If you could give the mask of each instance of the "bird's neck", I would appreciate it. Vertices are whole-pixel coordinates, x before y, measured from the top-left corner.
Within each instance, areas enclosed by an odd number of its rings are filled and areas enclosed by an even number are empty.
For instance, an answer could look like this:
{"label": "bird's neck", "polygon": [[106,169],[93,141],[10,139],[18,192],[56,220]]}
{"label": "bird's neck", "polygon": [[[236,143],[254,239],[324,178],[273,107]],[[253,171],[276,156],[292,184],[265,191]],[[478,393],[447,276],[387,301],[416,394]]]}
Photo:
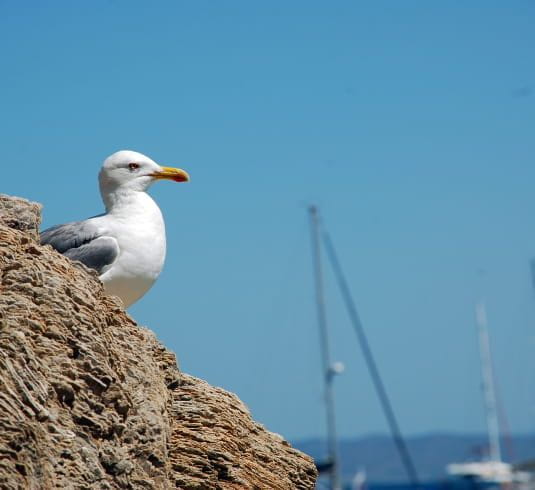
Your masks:
{"label": "bird's neck", "polygon": [[134,191],[130,189],[117,189],[117,190],[102,196],[106,210],[108,214],[116,214],[129,213],[135,209],[135,211],[144,210],[150,211],[155,207],[157,207],[152,198],[144,191]]}

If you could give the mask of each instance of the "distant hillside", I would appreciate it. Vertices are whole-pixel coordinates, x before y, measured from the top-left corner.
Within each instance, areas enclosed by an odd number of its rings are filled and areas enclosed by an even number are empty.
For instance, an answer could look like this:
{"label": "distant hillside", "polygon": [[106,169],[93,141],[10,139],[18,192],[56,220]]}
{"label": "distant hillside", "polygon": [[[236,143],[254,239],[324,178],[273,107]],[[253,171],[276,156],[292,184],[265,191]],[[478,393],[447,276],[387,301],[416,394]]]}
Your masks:
{"label": "distant hillside", "polygon": [[[487,440],[484,434],[452,434],[434,433],[408,438],[407,442],[421,480],[425,481],[442,479],[445,474],[445,466],[452,462],[461,462],[478,459],[478,455],[485,451]],[[344,439],[340,441],[343,479],[349,479],[360,469],[365,468],[369,482],[406,482],[406,475],[391,438],[383,435],[374,435],[365,437],[352,439]],[[502,440],[503,456],[506,461],[516,463],[535,458],[535,435],[527,435],[513,436],[511,440]],[[294,442],[294,446],[318,460],[323,460],[325,453],[325,442],[319,439],[309,439]]]}

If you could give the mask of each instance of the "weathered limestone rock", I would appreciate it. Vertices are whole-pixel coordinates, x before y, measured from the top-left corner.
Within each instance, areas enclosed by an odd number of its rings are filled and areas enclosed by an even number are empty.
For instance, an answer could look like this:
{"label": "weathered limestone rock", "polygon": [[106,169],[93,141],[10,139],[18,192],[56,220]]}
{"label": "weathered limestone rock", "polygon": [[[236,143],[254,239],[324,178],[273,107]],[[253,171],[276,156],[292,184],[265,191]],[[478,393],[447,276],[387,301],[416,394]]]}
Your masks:
{"label": "weathered limestone rock", "polygon": [[150,331],[137,325],[123,310],[119,300],[106,296],[96,274],[79,263],[75,263],[38,243],[40,205],[23,200],[0,195],[0,489],[167,489],[313,489],[316,473],[312,460],[252,420],[247,409],[236,396],[179,372],[174,355],[163,347]]}

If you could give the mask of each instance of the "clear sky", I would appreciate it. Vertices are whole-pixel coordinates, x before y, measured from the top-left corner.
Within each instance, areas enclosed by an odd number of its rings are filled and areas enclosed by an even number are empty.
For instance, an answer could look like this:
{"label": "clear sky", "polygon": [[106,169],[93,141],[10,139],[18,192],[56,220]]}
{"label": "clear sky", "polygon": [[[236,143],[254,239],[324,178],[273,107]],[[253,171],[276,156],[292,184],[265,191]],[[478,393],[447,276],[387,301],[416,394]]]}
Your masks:
{"label": "clear sky", "polygon": [[[473,304],[478,294],[485,294],[501,401],[512,432],[535,432],[535,295],[531,287],[527,261],[535,254],[535,1],[428,2],[284,1],[131,1],[0,1],[2,174],[0,191],[44,203],[44,226],[84,218],[103,211],[95,180],[103,158],[120,148],[141,151],[164,165],[184,167],[193,176],[190,184],[159,183],[151,189],[167,220],[168,254],[165,270],[151,292],[129,311],[139,323],[149,326],[177,355],[183,370],[239,394],[259,421],[290,439],[324,434],[318,337],[315,316],[306,204],[319,204],[342,260],[372,346],[404,432],[412,434],[434,430],[482,431],[484,426]],[[336,381],[339,433],[346,437],[388,431],[333,279],[328,275],[328,305],[334,359],[345,362],[347,372]]]}

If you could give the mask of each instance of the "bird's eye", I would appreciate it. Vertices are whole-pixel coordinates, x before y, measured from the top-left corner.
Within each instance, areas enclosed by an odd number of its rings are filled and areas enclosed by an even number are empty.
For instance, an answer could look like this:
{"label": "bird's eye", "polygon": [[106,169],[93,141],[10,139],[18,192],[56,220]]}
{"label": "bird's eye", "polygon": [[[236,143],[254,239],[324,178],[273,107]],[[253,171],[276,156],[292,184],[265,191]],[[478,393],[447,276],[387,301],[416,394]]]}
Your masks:
{"label": "bird's eye", "polygon": [[137,163],[129,163],[128,165],[128,169],[129,167],[130,171],[133,171],[138,170],[140,167],[141,166]]}

